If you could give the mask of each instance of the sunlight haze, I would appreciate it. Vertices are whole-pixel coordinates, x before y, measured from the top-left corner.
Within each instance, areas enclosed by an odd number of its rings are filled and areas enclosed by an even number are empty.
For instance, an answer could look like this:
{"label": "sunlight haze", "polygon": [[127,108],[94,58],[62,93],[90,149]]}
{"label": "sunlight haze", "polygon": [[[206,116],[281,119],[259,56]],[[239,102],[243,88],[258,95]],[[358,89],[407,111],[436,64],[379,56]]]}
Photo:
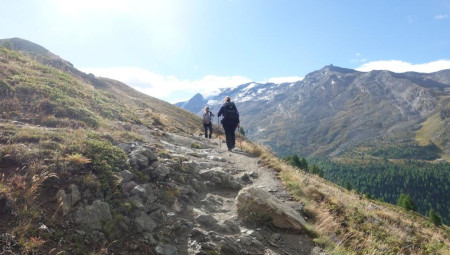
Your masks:
{"label": "sunlight haze", "polygon": [[41,0],[0,0],[4,12],[0,17],[0,38],[18,37],[35,42],[74,64],[75,68],[98,75],[120,80],[141,91],[172,103],[191,98],[195,93],[210,94],[219,88],[232,87],[249,82],[293,82],[301,79],[307,74],[329,64],[364,71],[383,69],[399,72],[413,71],[420,72],[431,72],[450,68],[450,1],[315,1],[197,0],[187,1],[177,0],[155,1],[133,0],[129,1],[109,0]]}

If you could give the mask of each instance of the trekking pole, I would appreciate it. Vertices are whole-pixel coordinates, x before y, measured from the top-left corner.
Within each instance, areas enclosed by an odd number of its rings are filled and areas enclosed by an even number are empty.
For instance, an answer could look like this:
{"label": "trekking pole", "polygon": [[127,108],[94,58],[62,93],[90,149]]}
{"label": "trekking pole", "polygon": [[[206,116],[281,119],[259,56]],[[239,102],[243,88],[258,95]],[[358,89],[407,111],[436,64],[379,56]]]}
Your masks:
{"label": "trekking pole", "polygon": [[219,148],[221,148],[221,144],[220,131],[220,120],[219,122],[220,118],[218,115],[218,134],[219,144]]}
{"label": "trekking pole", "polygon": [[238,123],[238,133],[240,148],[242,152],[241,134],[240,130],[240,126]]}

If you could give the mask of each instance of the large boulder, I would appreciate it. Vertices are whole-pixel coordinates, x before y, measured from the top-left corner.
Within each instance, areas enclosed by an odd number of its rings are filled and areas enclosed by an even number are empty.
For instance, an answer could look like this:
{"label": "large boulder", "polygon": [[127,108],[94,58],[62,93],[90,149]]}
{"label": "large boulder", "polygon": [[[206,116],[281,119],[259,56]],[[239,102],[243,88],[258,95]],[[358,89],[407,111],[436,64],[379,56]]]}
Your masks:
{"label": "large boulder", "polygon": [[74,207],[79,201],[80,203],[81,198],[81,194],[78,188],[75,184],[71,184],[69,187],[70,193],[71,206]]}
{"label": "large boulder", "polygon": [[153,153],[151,149],[145,146],[136,146],[136,148],[130,153],[129,158],[130,165],[137,169],[142,169],[146,167],[152,163],[153,162],[157,161],[157,157],[155,153]]}
{"label": "large boulder", "polygon": [[200,176],[207,181],[207,185],[211,188],[219,188],[235,190],[239,190],[242,186],[241,184],[234,180],[234,178],[228,173],[224,172],[222,168],[220,167],[209,169],[200,171]]}
{"label": "large boulder", "polygon": [[257,187],[247,187],[240,191],[237,198],[237,210],[240,219],[247,223],[254,224],[270,224],[278,228],[302,231],[306,223],[302,216],[297,211],[286,205],[266,191]]}
{"label": "large boulder", "polygon": [[61,209],[64,216],[68,214],[70,210],[71,206],[71,204],[65,191],[63,190],[58,190],[56,197],[58,205]]}
{"label": "large boulder", "polygon": [[109,204],[100,200],[96,200],[90,205],[84,206],[80,206],[76,212],[74,218],[76,223],[80,225],[83,229],[90,230],[102,230],[102,223],[109,220],[112,220],[112,216],[110,210]]}
{"label": "large boulder", "polygon": [[150,232],[154,230],[157,226],[156,222],[150,217],[145,213],[143,211],[139,216],[135,218],[134,223],[135,221],[136,230],[139,232]]}

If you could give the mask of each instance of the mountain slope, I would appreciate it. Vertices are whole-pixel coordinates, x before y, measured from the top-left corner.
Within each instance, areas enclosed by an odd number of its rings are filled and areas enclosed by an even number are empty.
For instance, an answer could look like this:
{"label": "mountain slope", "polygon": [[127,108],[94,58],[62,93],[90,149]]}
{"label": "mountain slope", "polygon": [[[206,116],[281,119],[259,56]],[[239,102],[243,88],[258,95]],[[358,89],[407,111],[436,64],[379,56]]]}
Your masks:
{"label": "mountain slope", "polygon": [[[83,126],[94,127],[108,125],[107,121],[127,121],[141,124],[141,118],[147,124],[159,123],[172,130],[177,130],[185,132],[194,132],[198,127],[196,117],[188,112],[175,107],[161,100],[143,94],[118,81],[85,74],[76,69],[68,62],[63,60],[39,46],[21,39],[0,40],[0,45],[5,45],[13,49],[17,48],[26,55],[22,55],[7,48],[0,48],[1,59],[0,66],[0,88],[2,100],[0,104],[2,110],[0,117],[13,119],[46,126]],[[37,61],[32,60],[27,57],[31,57]]]}
{"label": "mountain slope", "polygon": [[350,185],[360,192],[370,194],[379,199],[395,204],[402,193],[409,194],[416,203],[418,212],[426,215],[431,207],[437,210],[444,218],[444,222],[450,222],[449,213],[450,176],[449,165],[444,161],[449,159],[450,147],[448,140],[450,136],[450,93],[450,70],[427,74],[409,72],[400,74],[384,71],[360,72],[333,66],[327,66],[322,69],[309,74],[301,81],[290,84],[273,85],[269,84],[246,84],[224,91],[218,95],[206,99],[213,110],[217,111],[225,95],[230,95],[241,113],[241,123],[247,136],[253,141],[267,145],[280,156],[296,154],[305,157],[310,157],[324,172],[324,178],[343,186]]}
{"label": "mountain slope", "polygon": [[[142,94],[117,81],[83,74],[78,75],[76,70],[56,68],[49,63],[43,64],[27,53],[0,46],[0,253],[15,254],[234,254],[322,254],[322,248],[328,253],[375,253],[445,254],[449,246],[447,226],[433,227],[426,218],[383,203],[366,199],[353,192],[346,191],[316,176],[288,166],[268,152],[247,141],[243,142],[244,150],[229,153],[215,141],[204,139],[197,134],[200,118],[167,103]],[[275,210],[253,208],[235,203],[236,198],[245,191],[244,187],[255,187],[276,206]],[[289,217],[279,217],[282,208]],[[284,191],[283,183],[292,193]]]}
{"label": "mountain slope", "polygon": [[[291,84],[244,84],[235,89],[224,90],[218,95],[199,102],[198,104],[207,104],[217,109],[226,95],[230,95],[237,104],[242,116],[242,124],[246,129],[247,136],[253,140],[269,145],[273,150],[282,155],[287,153],[294,152],[305,155],[337,156],[348,150],[352,150],[367,143],[376,144],[386,140],[394,140],[400,142],[419,140],[422,144],[434,143],[443,150],[444,156],[450,153],[450,146],[445,136],[449,132],[448,103],[450,95],[450,70],[430,74],[410,73],[399,74],[386,71],[374,71],[365,73],[333,66],[327,66],[320,70],[309,74],[301,81]],[[420,128],[428,130],[426,120],[438,115],[441,128],[435,132],[420,132]],[[198,109],[185,108],[199,114]],[[194,105],[194,98],[188,102]]]}

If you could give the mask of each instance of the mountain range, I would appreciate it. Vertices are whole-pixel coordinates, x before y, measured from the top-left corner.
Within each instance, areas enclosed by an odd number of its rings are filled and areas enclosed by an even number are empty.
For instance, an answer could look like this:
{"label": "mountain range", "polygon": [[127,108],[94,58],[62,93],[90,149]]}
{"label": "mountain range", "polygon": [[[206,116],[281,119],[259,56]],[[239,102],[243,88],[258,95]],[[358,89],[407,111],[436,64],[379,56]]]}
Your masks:
{"label": "mountain range", "polygon": [[[433,163],[431,167],[420,160],[418,166],[425,171],[393,169],[409,178],[387,188],[379,185],[386,180],[369,175],[370,184],[364,180],[366,174],[376,173],[361,156],[354,163],[359,173],[355,182],[343,171],[324,170],[326,178],[338,174],[333,184],[306,167],[300,168],[289,165],[264,147],[243,139],[241,148],[229,153],[219,139],[202,138],[202,119],[193,113],[137,91],[121,82],[80,72],[70,63],[39,45],[19,38],[0,40],[0,254],[155,254],[159,255],[210,254],[238,255],[259,254],[447,254],[450,246],[449,229],[445,224],[449,192],[448,163]],[[271,105],[286,97],[304,106],[307,95],[300,97],[287,93],[295,88],[307,92],[302,82],[287,84],[246,84],[239,87],[240,93],[232,94],[233,90],[223,91],[223,95],[230,95],[236,100],[248,132],[252,133],[250,114],[271,113],[284,105]],[[406,187],[421,194],[409,193],[418,202],[421,215],[411,211],[404,203],[397,206],[372,198],[377,191],[388,193],[390,202]],[[433,120],[446,89],[430,83],[431,96],[438,100],[433,104],[413,103],[426,122]],[[322,72],[327,72],[360,75],[354,71],[327,66]],[[261,121],[259,132],[266,132],[265,128],[282,126],[282,122],[275,122],[270,126]],[[437,142],[432,149],[431,158],[443,151]],[[353,182],[344,189],[339,178]],[[416,180],[432,190],[417,189]],[[296,109],[289,118],[302,117]],[[290,108],[286,107],[278,116],[288,113]],[[390,158],[380,167],[390,166]],[[403,201],[410,202],[407,196],[401,196]],[[441,118],[448,118],[444,110]],[[217,96],[217,107],[222,98]],[[309,114],[312,122],[317,121]]]}
{"label": "mountain range", "polygon": [[188,101],[175,104],[200,116],[204,106],[208,105],[215,113],[221,105],[225,96],[230,96],[240,111],[242,125],[247,136],[254,141],[267,145],[280,155],[297,154],[305,156],[320,156],[337,157],[346,153],[374,148],[409,145],[422,146],[430,145],[438,147],[440,151],[439,157],[450,160],[450,143],[448,139],[450,132],[450,69],[428,74],[411,72],[397,73],[382,70],[378,71],[363,72],[330,65],[308,74],[301,81],[281,84],[265,83],[252,83],[244,84],[232,89],[224,89],[216,95],[205,97],[198,94]]}

